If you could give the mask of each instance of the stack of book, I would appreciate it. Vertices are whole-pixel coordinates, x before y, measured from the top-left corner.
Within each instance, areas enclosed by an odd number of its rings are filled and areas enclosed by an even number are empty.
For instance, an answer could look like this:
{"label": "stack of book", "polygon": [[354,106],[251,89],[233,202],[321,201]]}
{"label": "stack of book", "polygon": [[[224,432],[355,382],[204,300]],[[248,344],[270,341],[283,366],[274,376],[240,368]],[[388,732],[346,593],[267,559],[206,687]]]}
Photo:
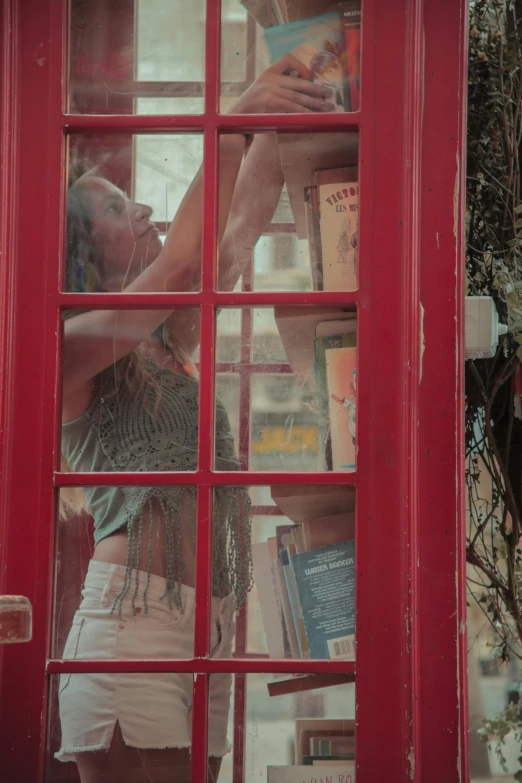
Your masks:
{"label": "stack of book", "polygon": [[267,783],[317,783],[324,781],[331,783],[355,783],[355,721],[340,719],[302,719],[296,721],[295,754],[295,764],[287,766],[268,766],[267,771]]}
{"label": "stack of book", "polygon": [[[277,658],[355,659],[355,525],[353,508],[347,511],[348,487],[328,488],[330,497],[326,501],[317,488],[287,487],[275,486],[272,491],[273,498],[292,523],[278,526],[275,536],[253,545],[254,576],[258,592],[261,615],[269,656]],[[319,506],[330,512],[324,516],[311,516]],[[308,514],[303,509],[307,504],[310,510]]]}

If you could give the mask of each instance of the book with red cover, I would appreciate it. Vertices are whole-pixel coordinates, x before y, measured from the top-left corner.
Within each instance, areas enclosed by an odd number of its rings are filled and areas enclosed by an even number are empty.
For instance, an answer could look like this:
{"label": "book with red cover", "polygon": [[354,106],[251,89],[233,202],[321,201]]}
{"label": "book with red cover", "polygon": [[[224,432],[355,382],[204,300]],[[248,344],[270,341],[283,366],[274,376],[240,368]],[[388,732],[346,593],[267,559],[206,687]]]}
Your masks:
{"label": "book with red cover", "polygon": [[345,55],[346,59],[345,68],[345,105],[346,111],[358,111],[360,107],[360,63],[361,41],[361,5],[360,0],[348,0],[340,4],[341,16],[345,37]]}

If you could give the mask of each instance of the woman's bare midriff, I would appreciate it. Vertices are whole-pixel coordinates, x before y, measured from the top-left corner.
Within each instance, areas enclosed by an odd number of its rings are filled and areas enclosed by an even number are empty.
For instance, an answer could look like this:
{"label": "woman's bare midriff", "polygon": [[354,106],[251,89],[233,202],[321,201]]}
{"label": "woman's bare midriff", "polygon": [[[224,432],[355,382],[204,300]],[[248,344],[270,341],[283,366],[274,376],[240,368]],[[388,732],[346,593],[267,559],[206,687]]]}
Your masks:
{"label": "woman's bare midriff", "polygon": [[[152,522],[146,515],[143,521],[143,527],[141,537],[142,542],[139,557],[138,569],[146,572],[150,566],[151,573],[166,578],[166,544],[165,527],[158,504],[153,502],[153,515]],[[93,559],[123,566],[127,565],[127,555],[128,547],[127,532],[123,530],[111,535],[99,542],[94,549]],[[195,550],[193,544],[193,533],[191,521],[188,516],[183,516],[181,523],[181,554],[185,569],[181,580],[184,585],[195,587]],[[149,537],[152,524],[151,550],[152,558],[149,554]]]}

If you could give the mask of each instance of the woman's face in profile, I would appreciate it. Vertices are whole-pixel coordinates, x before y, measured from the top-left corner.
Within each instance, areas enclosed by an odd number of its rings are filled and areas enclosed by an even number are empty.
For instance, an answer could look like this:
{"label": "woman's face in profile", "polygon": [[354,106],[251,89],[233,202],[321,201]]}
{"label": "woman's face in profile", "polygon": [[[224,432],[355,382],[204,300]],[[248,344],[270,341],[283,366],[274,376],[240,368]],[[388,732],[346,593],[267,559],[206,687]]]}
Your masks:
{"label": "woman's face in profile", "polygon": [[104,283],[110,288],[112,283],[118,287],[129,283],[156,258],[162,248],[158,230],[150,219],[152,211],[149,207],[130,201],[121,190],[107,180],[92,175],[81,182],[92,223],[93,236],[102,254]]}

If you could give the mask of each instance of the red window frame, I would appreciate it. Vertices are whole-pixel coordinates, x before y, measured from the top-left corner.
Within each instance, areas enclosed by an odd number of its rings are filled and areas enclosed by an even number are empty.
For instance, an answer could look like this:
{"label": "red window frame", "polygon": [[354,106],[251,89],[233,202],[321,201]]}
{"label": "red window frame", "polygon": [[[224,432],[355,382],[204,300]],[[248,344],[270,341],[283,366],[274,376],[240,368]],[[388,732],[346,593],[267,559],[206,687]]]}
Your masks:
{"label": "red window frame", "polygon": [[[48,676],[67,671],[185,671],[195,673],[192,780],[205,781],[208,674],[214,671],[340,674],[357,676],[357,781],[467,781],[463,475],[463,223],[467,7],[465,0],[364,0],[361,112],[353,115],[219,115],[220,2],[207,0],[205,114],[200,116],[66,115],[62,86],[66,35],[66,2],[2,0],[2,100],[1,245],[0,296],[4,337],[0,349],[2,380],[0,404],[2,484],[0,490],[1,591],[27,595],[34,606],[34,641],[0,651],[0,736],[7,740],[3,753],[13,781],[43,781]],[[264,485],[356,483],[357,491],[357,663],[257,658],[218,660],[209,659],[209,608],[212,487],[223,484]],[[195,651],[193,660],[67,661],[49,659],[56,493],[61,485],[117,484],[197,484],[198,520]],[[359,338],[358,419],[359,456],[357,474],[212,472],[212,451],[216,308],[271,305],[357,305]],[[61,474],[58,469],[60,311],[87,303],[89,307],[201,307],[200,461],[197,473],[105,474]],[[359,292],[262,293],[215,292],[218,133],[269,130],[360,131],[361,271]],[[64,140],[69,132],[148,132],[202,131],[204,135],[204,210],[202,289],[199,293],[85,295],[60,293],[64,215]]]}

